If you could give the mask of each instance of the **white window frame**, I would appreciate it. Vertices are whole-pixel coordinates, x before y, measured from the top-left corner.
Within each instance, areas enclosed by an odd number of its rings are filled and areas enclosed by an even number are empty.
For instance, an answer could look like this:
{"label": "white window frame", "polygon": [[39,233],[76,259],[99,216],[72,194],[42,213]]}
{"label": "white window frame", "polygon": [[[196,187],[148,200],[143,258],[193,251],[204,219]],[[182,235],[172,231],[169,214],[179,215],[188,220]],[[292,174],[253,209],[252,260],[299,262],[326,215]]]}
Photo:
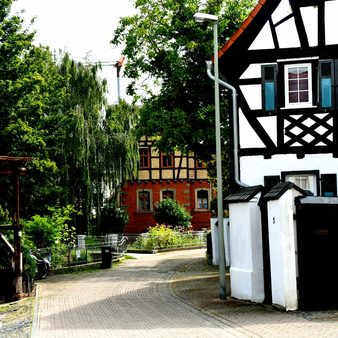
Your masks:
{"label": "white window frame", "polygon": [[[209,211],[210,207],[210,193],[209,189],[203,188],[199,188],[195,190],[195,210],[198,211]],[[207,208],[199,208],[198,205],[198,192],[200,191],[206,191],[208,196],[208,204]]]}
{"label": "white window frame", "polygon": [[[138,189],[136,192],[137,212],[140,213],[148,213],[153,211],[153,193],[151,189]],[[149,192],[150,200],[150,210],[140,210],[139,195],[140,192],[144,192],[142,191]]]}
{"label": "white window frame", "polygon": [[162,202],[163,198],[163,192],[170,191],[174,192],[173,193],[173,198],[175,201],[176,197],[176,190],[174,189],[169,188],[167,189],[162,189],[160,192],[160,199]]}
{"label": "white window frame", "polygon": [[[311,63],[303,63],[299,64],[288,64],[284,66],[284,73],[285,101],[285,108],[298,108],[309,107],[313,107],[312,83],[312,67]],[[288,72],[290,68],[294,68],[297,67],[307,67],[308,71],[308,102],[296,102],[298,103],[289,102],[289,85],[288,76],[289,72]]]}

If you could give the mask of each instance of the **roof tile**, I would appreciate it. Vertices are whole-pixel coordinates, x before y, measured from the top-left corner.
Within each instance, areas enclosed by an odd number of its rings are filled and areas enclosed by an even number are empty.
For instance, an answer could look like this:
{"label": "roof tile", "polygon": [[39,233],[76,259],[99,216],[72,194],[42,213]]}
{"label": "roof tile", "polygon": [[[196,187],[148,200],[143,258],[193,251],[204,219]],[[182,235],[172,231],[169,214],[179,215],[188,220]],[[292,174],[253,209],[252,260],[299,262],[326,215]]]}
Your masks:
{"label": "roof tile", "polygon": [[247,18],[242,24],[240,27],[230,38],[223,46],[220,50],[218,54],[219,57],[223,55],[245,30],[259,12],[264,4],[265,4],[267,0],[260,0],[258,3],[251,12]]}

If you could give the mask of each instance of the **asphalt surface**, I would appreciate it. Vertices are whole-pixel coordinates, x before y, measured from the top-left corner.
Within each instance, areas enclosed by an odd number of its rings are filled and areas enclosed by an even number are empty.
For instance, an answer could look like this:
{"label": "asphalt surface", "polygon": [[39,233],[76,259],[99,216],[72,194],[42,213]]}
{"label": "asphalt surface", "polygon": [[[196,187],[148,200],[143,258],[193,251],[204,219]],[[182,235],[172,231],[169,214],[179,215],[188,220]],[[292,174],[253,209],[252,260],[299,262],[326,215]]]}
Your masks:
{"label": "asphalt surface", "polygon": [[55,337],[148,337],[194,337],[309,337],[338,337],[338,311],[306,312],[295,312],[289,313],[277,310],[270,306],[254,304],[235,300],[229,298],[224,302],[218,298],[218,273],[216,268],[207,266],[205,256],[205,248],[152,255],[136,255],[137,259],[127,260],[117,267],[90,273],[52,276],[38,283],[36,306],[32,334],[32,338]]}

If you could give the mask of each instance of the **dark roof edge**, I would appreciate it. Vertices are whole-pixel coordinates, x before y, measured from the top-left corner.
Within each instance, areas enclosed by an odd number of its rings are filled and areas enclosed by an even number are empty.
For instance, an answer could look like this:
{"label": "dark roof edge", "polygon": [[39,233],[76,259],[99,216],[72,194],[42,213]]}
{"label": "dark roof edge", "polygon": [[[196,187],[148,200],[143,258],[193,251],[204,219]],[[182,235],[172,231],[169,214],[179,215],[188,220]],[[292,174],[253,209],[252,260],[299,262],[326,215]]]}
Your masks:
{"label": "dark roof edge", "polygon": [[224,202],[231,203],[237,203],[246,202],[250,201],[253,197],[262,191],[264,187],[261,185],[255,185],[257,186],[252,186],[243,188],[238,191],[227,196],[224,200]]}
{"label": "dark roof edge", "polygon": [[262,198],[266,201],[279,199],[285,192],[291,189],[293,189],[299,192],[304,196],[310,195],[307,192],[291,182],[281,182],[276,185],[266,193]]}
{"label": "dark roof edge", "polygon": [[239,37],[244,32],[254,19],[262,8],[266,2],[268,0],[259,0],[257,4],[249,14],[248,16],[242,24],[238,29],[225,43],[219,51],[218,54],[218,58],[220,58],[234,43]]}

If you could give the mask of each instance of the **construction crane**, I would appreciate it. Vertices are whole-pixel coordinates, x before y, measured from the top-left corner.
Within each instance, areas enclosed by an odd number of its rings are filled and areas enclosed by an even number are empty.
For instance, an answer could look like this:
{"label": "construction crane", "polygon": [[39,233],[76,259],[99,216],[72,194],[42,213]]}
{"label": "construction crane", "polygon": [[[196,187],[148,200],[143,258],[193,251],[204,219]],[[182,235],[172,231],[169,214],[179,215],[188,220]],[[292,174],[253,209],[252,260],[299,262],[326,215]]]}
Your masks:
{"label": "construction crane", "polygon": [[120,71],[123,65],[125,60],[125,56],[121,56],[120,58],[114,65],[117,71],[117,93],[118,101],[119,103],[121,98],[120,87]]}

